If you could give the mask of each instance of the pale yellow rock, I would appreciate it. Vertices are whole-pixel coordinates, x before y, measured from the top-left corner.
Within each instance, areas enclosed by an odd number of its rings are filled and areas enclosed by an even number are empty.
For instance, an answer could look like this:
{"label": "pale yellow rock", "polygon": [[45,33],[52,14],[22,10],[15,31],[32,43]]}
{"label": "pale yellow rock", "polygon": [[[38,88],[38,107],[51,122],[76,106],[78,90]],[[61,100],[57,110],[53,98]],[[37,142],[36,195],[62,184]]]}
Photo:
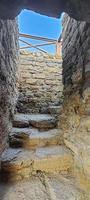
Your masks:
{"label": "pale yellow rock", "polygon": [[90,191],[90,134],[89,129],[90,123],[89,124],[90,120],[90,118],[89,117],[87,118],[83,118],[81,121],[80,125],[77,130],[77,132],[73,135],[68,135],[70,136],[66,139],[64,139],[65,145],[73,152],[74,158],[74,173],[77,178],[82,186],[85,188],[86,188],[86,190]]}

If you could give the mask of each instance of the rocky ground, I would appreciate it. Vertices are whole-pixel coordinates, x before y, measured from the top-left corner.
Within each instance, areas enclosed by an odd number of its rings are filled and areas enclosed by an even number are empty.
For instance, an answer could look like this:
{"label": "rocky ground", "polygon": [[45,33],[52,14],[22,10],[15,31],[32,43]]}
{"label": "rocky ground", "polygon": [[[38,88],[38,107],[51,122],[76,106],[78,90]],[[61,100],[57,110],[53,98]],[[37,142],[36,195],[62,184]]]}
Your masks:
{"label": "rocky ground", "polygon": [[26,181],[25,180],[21,182],[4,184],[0,184],[0,200],[39,200],[89,200],[89,199],[84,192],[79,189],[75,186],[74,180],[58,174],[59,175],[48,175],[44,173],[40,173],[40,171],[37,176],[34,176],[30,179]]}

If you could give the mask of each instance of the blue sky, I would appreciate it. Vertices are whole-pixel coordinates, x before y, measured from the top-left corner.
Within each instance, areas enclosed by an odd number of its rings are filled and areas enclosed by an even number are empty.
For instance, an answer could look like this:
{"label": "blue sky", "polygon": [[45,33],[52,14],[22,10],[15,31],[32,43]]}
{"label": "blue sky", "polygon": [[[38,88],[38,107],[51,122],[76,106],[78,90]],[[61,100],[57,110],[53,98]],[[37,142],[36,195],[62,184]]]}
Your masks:
{"label": "blue sky", "polygon": [[[24,10],[24,12],[23,10],[19,16],[18,20],[19,22],[19,32],[29,34],[43,37],[52,38],[58,39],[62,30],[61,22],[61,18],[59,19],[57,19],[41,15],[31,11]],[[44,47],[41,48],[51,53],[52,54],[56,53],[55,52],[55,46],[52,45]],[[24,40],[33,44],[38,44],[42,43],[42,42],[29,39],[26,39]],[[20,46],[28,46],[22,43],[20,43]],[[28,49],[31,51],[36,50],[34,49]]]}

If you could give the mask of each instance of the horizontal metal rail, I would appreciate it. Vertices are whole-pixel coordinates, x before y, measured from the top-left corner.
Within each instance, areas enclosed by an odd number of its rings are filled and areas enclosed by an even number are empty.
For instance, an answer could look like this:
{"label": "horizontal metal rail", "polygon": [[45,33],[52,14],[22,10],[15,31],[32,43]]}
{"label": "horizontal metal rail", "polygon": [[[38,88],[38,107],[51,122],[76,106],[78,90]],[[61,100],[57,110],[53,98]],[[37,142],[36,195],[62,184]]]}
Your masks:
{"label": "horizontal metal rail", "polygon": [[[42,52],[47,53],[46,51],[41,48],[38,47],[40,47],[52,45],[55,45],[56,47],[56,55],[59,55],[60,54],[60,50],[62,42],[63,41],[61,41],[54,39],[42,37],[37,36],[28,34],[19,33],[19,41],[27,45],[28,46],[23,46],[19,48],[21,49],[25,49],[34,48]],[[38,40],[44,42],[40,44],[41,43],[34,45],[29,42],[25,41],[25,37],[26,38],[36,40]],[[24,39],[20,39],[23,38],[24,38]]]}
{"label": "horizontal metal rail", "polygon": [[40,40],[48,42],[57,42],[59,40],[51,39],[43,37],[36,36],[27,34],[19,33],[20,38],[21,37],[30,38],[36,40]]}
{"label": "horizontal metal rail", "polygon": [[[34,46],[34,48],[43,46],[47,46],[56,44],[56,42],[50,42],[48,43],[38,44]],[[29,45],[27,46],[22,47],[19,49],[24,49],[31,48],[31,46]],[[23,41],[24,43],[24,40]]]}

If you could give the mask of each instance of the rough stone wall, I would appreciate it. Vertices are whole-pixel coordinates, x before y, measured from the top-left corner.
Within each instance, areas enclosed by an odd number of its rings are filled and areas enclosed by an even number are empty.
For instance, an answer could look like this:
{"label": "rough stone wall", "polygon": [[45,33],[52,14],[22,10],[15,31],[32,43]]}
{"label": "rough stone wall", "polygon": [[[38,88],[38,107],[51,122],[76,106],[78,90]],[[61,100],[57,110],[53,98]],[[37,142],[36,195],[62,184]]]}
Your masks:
{"label": "rough stone wall", "polygon": [[49,105],[60,105],[60,104],[62,101],[62,92],[63,88],[62,79],[62,62],[61,60],[54,57],[55,56],[51,56],[38,52],[34,53],[26,52],[22,52],[20,56],[20,61],[19,72],[20,76],[19,81],[19,96],[17,106],[17,110],[24,113],[27,112],[32,112],[30,113],[37,112],[35,113],[41,112],[45,112],[45,111]]}
{"label": "rough stone wall", "polygon": [[78,22],[73,19],[72,19],[67,15],[65,15],[63,21],[63,35],[62,33],[63,41],[62,47],[63,61],[63,73],[64,93],[64,97],[63,112],[60,121],[59,125],[64,131],[64,139],[65,143],[72,151],[74,155],[74,171],[75,175],[82,184],[83,185],[90,190],[90,24],[85,22]]}
{"label": "rough stone wall", "polygon": [[[82,116],[84,114],[89,114],[90,112],[89,92],[90,84],[90,24],[85,22],[78,22],[67,15],[65,15],[63,21],[63,35],[62,33],[63,41],[62,47],[63,65],[63,74],[64,94],[65,98],[64,108],[66,104],[67,110],[70,109],[70,113],[74,113]],[[69,123],[69,127],[71,128],[70,125]],[[67,108],[67,104],[69,105]]]}
{"label": "rough stone wall", "polygon": [[68,13],[71,17],[76,19],[79,20],[84,20],[88,22],[90,22],[90,1],[88,0],[53,0],[42,0],[44,1],[38,0],[39,1],[33,0],[34,1],[30,0],[8,0],[10,1],[5,0],[1,0],[0,3],[0,18],[7,19],[12,19],[18,15],[21,11],[22,9],[26,9],[33,10],[40,13],[41,14],[43,14],[54,17],[60,17],[60,15],[63,11],[64,12]]}
{"label": "rough stone wall", "polygon": [[18,55],[17,57],[18,49],[18,36],[17,21],[15,20],[0,20],[0,155],[1,153],[7,145],[7,137],[11,127],[11,121],[13,116],[14,106],[16,99],[16,75],[17,65],[17,61]]}

